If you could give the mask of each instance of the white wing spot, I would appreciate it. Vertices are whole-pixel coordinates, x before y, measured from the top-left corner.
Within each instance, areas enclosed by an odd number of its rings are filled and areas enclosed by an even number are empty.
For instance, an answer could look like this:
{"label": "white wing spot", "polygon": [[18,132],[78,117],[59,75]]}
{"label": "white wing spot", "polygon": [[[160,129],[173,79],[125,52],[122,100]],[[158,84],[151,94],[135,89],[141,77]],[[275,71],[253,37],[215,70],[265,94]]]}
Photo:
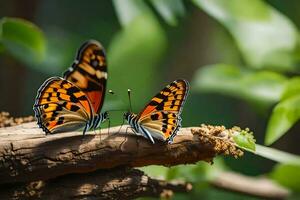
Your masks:
{"label": "white wing spot", "polygon": [[105,72],[101,72],[103,71],[96,70],[96,74],[97,78],[101,79],[102,78],[108,79],[107,78],[107,73]]}

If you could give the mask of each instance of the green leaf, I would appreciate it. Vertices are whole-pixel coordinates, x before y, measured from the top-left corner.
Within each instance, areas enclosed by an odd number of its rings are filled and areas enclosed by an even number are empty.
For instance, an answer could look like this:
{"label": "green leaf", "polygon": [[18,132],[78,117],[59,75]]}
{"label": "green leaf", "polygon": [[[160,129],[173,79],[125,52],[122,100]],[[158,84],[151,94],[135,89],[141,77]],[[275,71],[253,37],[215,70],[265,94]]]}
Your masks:
{"label": "green leaf", "polygon": [[251,133],[249,129],[242,130],[239,128],[233,132],[232,136],[234,141],[238,147],[251,152],[255,152],[256,149],[254,136],[252,131]]}
{"label": "green leaf", "polygon": [[267,126],[267,129],[265,139],[265,144],[270,145],[280,138],[282,136],[299,120],[300,116],[300,95],[296,95],[298,96],[293,96],[278,103],[273,110]]}
{"label": "green leaf", "polygon": [[43,32],[36,26],[30,22],[23,19],[15,18],[2,18],[0,21],[0,43],[3,48],[11,54],[25,63],[30,65],[34,64],[39,63],[44,59],[45,55],[45,40]]}
{"label": "green leaf", "polygon": [[299,95],[300,93],[300,77],[293,77],[295,78],[291,78],[287,83],[284,90],[282,95],[281,100],[284,100],[289,98],[293,96]]}
{"label": "green leaf", "polygon": [[300,157],[296,155],[282,151],[272,148],[257,144],[256,145],[256,149],[255,154],[277,162],[284,163],[288,163],[300,166]]}
{"label": "green leaf", "polygon": [[242,68],[239,68],[231,65],[219,64],[214,65],[206,66],[201,68],[196,72],[192,82],[192,87],[194,91],[205,92],[215,92],[220,94],[227,95],[242,99],[250,103],[263,108],[267,108],[280,100],[286,79],[287,78],[277,73],[269,71],[259,71],[259,72]]}
{"label": "green leaf", "polygon": [[273,179],[282,185],[291,189],[295,191],[300,192],[300,165],[288,164],[277,164],[271,173],[271,178]]}
{"label": "green leaf", "polygon": [[147,6],[143,1],[135,0],[113,0],[113,3],[119,20],[122,26],[124,27],[129,24],[135,19],[137,18],[145,12],[149,12],[149,8]]}
{"label": "green leaf", "polygon": [[289,19],[267,4],[263,1],[259,0],[244,1],[236,0],[193,0],[195,4],[217,20],[224,26],[225,26],[232,35],[236,42],[248,66],[253,67],[258,69],[263,68],[269,68],[284,71],[294,71],[298,69],[299,55],[299,35],[296,27]]}
{"label": "green leaf", "polygon": [[183,16],[185,12],[185,9],[182,0],[151,0],[151,2],[155,8],[163,18],[168,24],[173,26],[177,25],[177,21],[176,17],[179,16]]}

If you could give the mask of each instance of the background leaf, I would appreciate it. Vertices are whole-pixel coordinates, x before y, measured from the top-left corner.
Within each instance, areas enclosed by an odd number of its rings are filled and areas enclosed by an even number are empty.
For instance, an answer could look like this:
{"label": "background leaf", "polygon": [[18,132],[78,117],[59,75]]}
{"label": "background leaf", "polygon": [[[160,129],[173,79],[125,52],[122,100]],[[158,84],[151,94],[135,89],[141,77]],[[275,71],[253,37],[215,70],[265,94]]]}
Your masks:
{"label": "background leaf", "polygon": [[44,59],[45,55],[46,43],[44,35],[42,31],[36,26],[32,23],[23,19],[15,18],[2,18],[0,22],[0,42],[2,47],[12,55],[29,65],[40,63]]}
{"label": "background leaf", "polygon": [[281,99],[282,100],[288,99],[289,98],[293,96],[296,96],[300,94],[300,77],[298,76],[296,77],[292,77],[294,78],[289,79],[285,86]]}
{"label": "background leaf", "polygon": [[264,2],[260,0],[243,1],[237,0],[194,0],[194,3],[226,27],[235,40],[247,64],[247,66],[259,69],[264,68],[268,68],[286,71],[294,71],[298,69],[297,64],[299,60],[299,35],[295,25],[286,17]]}
{"label": "background leaf", "polygon": [[276,165],[271,173],[271,177],[276,181],[282,185],[291,189],[297,192],[300,192],[300,165],[288,164],[279,164],[277,165]]}
{"label": "background leaf", "polygon": [[192,82],[193,90],[201,92],[212,92],[231,96],[239,98],[244,100],[250,103],[263,108],[267,108],[280,100],[286,79],[283,75],[273,72],[267,71],[254,71],[246,69],[240,68],[231,65],[219,64],[207,66],[201,68],[196,72]]}
{"label": "background leaf", "polygon": [[297,95],[284,100],[278,103],[273,110],[267,126],[267,129],[265,139],[265,144],[269,145],[273,143],[286,133],[299,119],[300,117],[300,95]]}
{"label": "background leaf", "polygon": [[147,6],[143,1],[129,0],[113,0],[114,5],[119,21],[123,27],[124,26],[128,25],[131,22],[138,17],[143,14],[144,11],[149,12]]}
{"label": "background leaf", "polygon": [[173,26],[177,25],[177,21],[176,17],[179,16],[183,16],[185,13],[185,9],[182,0],[162,0],[164,1],[158,0],[151,0],[151,2],[155,8],[163,18],[168,24]]}

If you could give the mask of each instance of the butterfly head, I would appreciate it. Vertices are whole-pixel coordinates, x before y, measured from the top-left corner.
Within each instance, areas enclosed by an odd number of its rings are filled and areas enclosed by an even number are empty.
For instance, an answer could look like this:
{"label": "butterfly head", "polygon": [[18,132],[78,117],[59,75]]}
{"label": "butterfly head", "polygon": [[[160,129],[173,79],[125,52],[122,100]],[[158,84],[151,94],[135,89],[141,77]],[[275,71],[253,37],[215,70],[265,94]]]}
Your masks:
{"label": "butterfly head", "polygon": [[136,117],[136,115],[134,113],[130,112],[126,112],[126,114],[125,112],[123,116],[124,118],[127,122],[132,121],[130,120]]}
{"label": "butterfly head", "polygon": [[106,110],[102,115],[103,115],[103,121],[107,120],[108,118],[109,120],[109,114]]}

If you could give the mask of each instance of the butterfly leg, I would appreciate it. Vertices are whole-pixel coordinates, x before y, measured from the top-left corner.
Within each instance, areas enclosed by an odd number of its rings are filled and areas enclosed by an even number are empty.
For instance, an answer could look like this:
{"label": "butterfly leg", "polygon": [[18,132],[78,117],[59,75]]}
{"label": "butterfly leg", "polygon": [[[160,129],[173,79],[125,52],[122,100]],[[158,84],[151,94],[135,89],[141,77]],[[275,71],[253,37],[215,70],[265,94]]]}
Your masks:
{"label": "butterfly leg", "polygon": [[99,127],[99,137],[101,142],[102,138],[101,135],[102,135],[101,131],[101,127]]}
{"label": "butterfly leg", "polygon": [[119,133],[121,129],[125,122],[125,119],[123,118],[122,124],[121,124],[119,129],[118,132],[115,133]]}
{"label": "butterfly leg", "polygon": [[88,123],[86,123],[86,124],[83,131],[83,136],[85,136],[85,134],[89,127]]}
{"label": "butterfly leg", "polygon": [[[105,123],[107,119],[108,123],[107,129],[108,129],[107,133],[103,133],[106,135],[109,135],[110,126],[111,122],[109,117],[108,116],[106,120],[105,121]],[[101,127],[100,126],[100,128],[101,128]]]}
{"label": "butterfly leg", "polygon": [[107,134],[109,135],[109,133],[111,122],[109,117],[108,120],[108,130]]}
{"label": "butterfly leg", "polygon": [[96,128],[94,126],[93,130],[94,134],[98,134],[96,132]]}
{"label": "butterfly leg", "polygon": [[130,126],[129,126],[127,127],[126,128],[125,134],[126,133],[127,135],[128,129],[131,129],[133,133],[137,135],[137,132],[134,130],[135,129]]}

